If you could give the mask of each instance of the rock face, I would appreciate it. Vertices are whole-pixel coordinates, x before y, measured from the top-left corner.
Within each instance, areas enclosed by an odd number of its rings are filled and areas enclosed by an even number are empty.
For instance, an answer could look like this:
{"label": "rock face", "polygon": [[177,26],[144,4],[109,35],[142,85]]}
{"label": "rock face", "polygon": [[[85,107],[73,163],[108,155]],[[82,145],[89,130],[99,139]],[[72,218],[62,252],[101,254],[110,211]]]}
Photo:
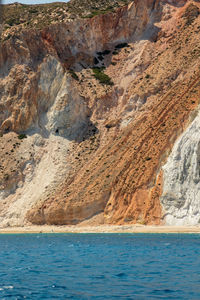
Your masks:
{"label": "rock face", "polygon": [[[96,52],[106,49],[135,37],[139,37],[144,33],[147,24],[151,25],[150,15],[153,1],[145,3],[144,7],[138,3],[131,3],[127,6],[118,9],[116,13],[111,13],[107,15],[101,15],[91,19],[79,19],[73,22],[69,21],[63,24],[56,24],[42,30],[43,31],[32,30],[24,31],[20,34],[11,36],[9,40],[1,44],[0,50],[1,90],[2,113],[0,120],[2,133],[11,130],[18,131],[27,130],[34,123],[38,121],[38,111],[41,105],[47,106],[52,104],[52,99],[45,103],[43,98],[41,103],[40,96],[43,97],[43,92],[47,92],[53,80],[54,82],[61,79],[62,75],[58,74],[59,78],[54,78],[60,70],[56,70],[56,61],[60,62],[64,69],[73,67],[79,71],[84,68],[93,66],[93,62]],[[42,81],[46,84],[45,91],[41,87]],[[55,59],[47,59],[48,54]],[[153,27],[150,35],[154,35]],[[51,99],[56,96],[52,93]],[[48,60],[46,66],[44,60]],[[52,74],[47,76],[48,71]],[[6,89],[3,88],[6,84]]]}
{"label": "rock face", "polygon": [[[70,7],[55,6],[54,10],[49,6],[34,6],[26,7],[13,4],[17,14],[23,11],[15,25],[11,26],[11,19],[4,18],[2,38],[0,48],[0,147],[1,151],[0,166],[0,226],[22,225],[26,223],[43,224],[97,224],[101,223],[116,224],[134,223],[147,224],[195,224],[199,222],[198,187],[199,174],[198,169],[198,126],[199,120],[198,107],[200,96],[200,62],[199,57],[200,31],[200,5],[198,1],[155,1],[151,0],[127,1],[123,5],[120,1],[109,0],[109,10],[101,0],[98,12],[94,10],[95,4],[85,8],[86,2],[82,1],[83,13],[75,18],[72,12],[73,1],[69,2]],[[52,23],[38,28],[47,8],[51,10]],[[32,27],[25,22],[33,8],[36,14],[31,20]],[[7,17],[12,10],[12,4],[6,13]]]}
{"label": "rock face", "polygon": [[63,72],[63,69],[59,61],[52,57],[48,57],[40,66],[40,75],[39,79],[38,86],[40,92],[40,96],[38,96],[38,103],[41,107],[39,109],[41,113],[38,122],[39,127],[44,131],[55,134],[63,136],[69,139],[75,139],[84,135],[84,131],[87,131],[89,111],[87,106],[83,99],[77,92],[76,88],[73,86],[72,79]]}
{"label": "rock face", "polygon": [[161,200],[165,212],[164,216],[167,224],[172,225],[186,225],[184,224],[193,225],[198,224],[200,219],[200,184],[199,186],[200,178],[200,115],[198,114],[192,123],[176,142],[169,157],[166,164],[163,166],[164,176],[163,192]]}

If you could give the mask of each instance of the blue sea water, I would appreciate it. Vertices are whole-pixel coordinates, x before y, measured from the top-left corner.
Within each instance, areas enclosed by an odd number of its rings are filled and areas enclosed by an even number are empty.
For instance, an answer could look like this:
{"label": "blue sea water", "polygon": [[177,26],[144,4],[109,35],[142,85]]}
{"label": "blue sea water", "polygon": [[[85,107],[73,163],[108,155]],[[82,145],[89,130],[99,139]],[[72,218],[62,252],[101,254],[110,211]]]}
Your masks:
{"label": "blue sea water", "polygon": [[70,234],[9,234],[0,235],[0,299],[128,299],[200,299],[200,235],[194,234]]}

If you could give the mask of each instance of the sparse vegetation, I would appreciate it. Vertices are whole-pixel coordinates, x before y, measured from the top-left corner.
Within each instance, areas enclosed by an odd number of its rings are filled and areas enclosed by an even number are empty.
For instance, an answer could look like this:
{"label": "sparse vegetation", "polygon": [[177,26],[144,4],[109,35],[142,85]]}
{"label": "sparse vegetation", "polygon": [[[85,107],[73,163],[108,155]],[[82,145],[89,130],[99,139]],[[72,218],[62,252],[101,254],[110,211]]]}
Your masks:
{"label": "sparse vegetation", "polygon": [[72,78],[78,81],[79,81],[79,78],[75,72],[71,69],[69,71],[70,75],[71,73]]}
{"label": "sparse vegetation", "polygon": [[194,4],[190,4],[187,8],[184,14],[183,15],[183,19],[184,17],[186,21],[185,25],[187,26],[191,25],[196,18],[197,18],[200,13],[200,12],[199,8],[195,5]]}
{"label": "sparse vegetation", "polygon": [[99,15],[105,14],[111,12],[115,11],[114,10],[114,7],[110,6],[109,7],[103,10],[97,10],[93,11],[87,16],[85,17],[90,18],[92,18]]}
{"label": "sparse vegetation", "polygon": [[39,12],[38,11],[36,8],[31,8],[29,11],[29,12],[34,14]]}
{"label": "sparse vegetation", "polygon": [[105,14],[110,12],[114,12],[117,7],[123,6],[132,0],[113,0],[101,1],[89,0],[91,1],[84,0],[80,1],[72,0],[67,3],[63,3],[59,2],[43,4],[35,5],[29,5],[21,4],[16,2],[11,5],[4,5],[3,18],[3,31],[4,31],[15,25],[20,25],[19,28],[36,28],[41,29],[48,26],[53,23],[57,22],[59,23],[69,19],[74,19],[77,17],[88,18],[92,18],[98,15]]}
{"label": "sparse vegetation", "polygon": [[146,157],[145,160],[147,161],[151,160],[151,157]]}
{"label": "sparse vegetation", "polygon": [[7,181],[8,181],[9,177],[9,174],[5,174],[4,176],[4,180]]}
{"label": "sparse vegetation", "polygon": [[93,74],[96,79],[99,80],[100,83],[102,84],[111,85],[112,87],[113,83],[111,79],[108,75],[103,72],[104,68],[93,68],[92,71],[93,69]]}
{"label": "sparse vegetation", "polygon": [[10,26],[17,25],[21,24],[20,23],[19,19],[17,18],[11,18],[7,20],[6,23],[7,24]]}
{"label": "sparse vegetation", "polygon": [[11,34],[9,34],[4,38],[4,42],[6,40],[9,40],[11,38]]}
{"label": "sparse vegetation", "polygon": [[18,139],[23,140],[21,139],[27,138],[27,135],[25,134],[19,134],[18,137]]}

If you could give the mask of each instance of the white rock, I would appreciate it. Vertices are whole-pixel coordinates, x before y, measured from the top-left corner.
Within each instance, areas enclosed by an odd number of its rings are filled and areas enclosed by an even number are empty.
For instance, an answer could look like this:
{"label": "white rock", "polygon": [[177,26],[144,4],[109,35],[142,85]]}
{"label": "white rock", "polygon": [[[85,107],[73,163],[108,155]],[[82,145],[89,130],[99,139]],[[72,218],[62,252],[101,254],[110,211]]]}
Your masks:
{"label": "white rock", "polygon": [[192,123],[176,142],[168,159],[167,162],[163,168],[164,174],[163,195],[162,193],[161,201],[164,212],[164,218],[167,225],[197,225],[200,221],[200,111],[199,113]]}

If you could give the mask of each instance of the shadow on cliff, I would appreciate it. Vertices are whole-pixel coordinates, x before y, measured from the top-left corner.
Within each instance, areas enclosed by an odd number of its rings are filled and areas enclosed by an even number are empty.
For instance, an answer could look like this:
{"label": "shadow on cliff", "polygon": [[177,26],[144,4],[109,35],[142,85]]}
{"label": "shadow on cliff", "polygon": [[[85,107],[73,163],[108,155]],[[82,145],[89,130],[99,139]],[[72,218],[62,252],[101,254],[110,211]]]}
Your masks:
{"label": "shadow on cliff", "polygon": [[[128,43],[132,43],[137,42],[143,40],[148,40],[151,42],[156,42],[159,38],[159,34],[161,30],[155,23],[158,23],[162,20],[164,7],[167,4],[174,7],[182,7],[186,4],[187,0],[170,0],[164,1],[152,0],[150,12],[149,19],[143,31],[136,26],[133,31],[131,35],[127,38],[121,38],[121,42],[118,38],[118,43],[111,40],[107,41],[107,43],[103,45],[99,45],[96,43],[98,47],[94,53],[93,57],[89,57],[88,53],[90,52],[89,49],[83,53],[77,53],[74,57],[73,53],[73,49],[70,49],[70,45],[66,45],[63,52],[63,48],[57,47],[56,41],[53,42],[58,57],[61,63],[68,69],[72,68],[76,71],[80,71],[83,69],[89,69],[93,67],[108,67],[112,60],[113,55],[119,53],[121,48],[128,46]],[[105,56],[110,54],[110,60],[105,65]],[[104,30],[108,31],[108,27]],[[199,3],[199,0],[195,1]]]}
{"label": "shadow on cliff", "polygon": [[68,128],[63,126],[63,127],[56,126],[53,128],[49,129],[47,125],[48,123],[48,119],[46,115],[42,117],[42,122],[41,119],[40,119],[33,129],[26,132],[28,135],[32,135],[36,133],[40,134],[43,138],[49,138],[50,135],[60,136],[70,141],[74,141],[78,143],[91,138],[93,136],[99,132],[98,128],[91,121],[89,117],[86,118],[84,122],[79,123],[77,127],[76,123],[74,126],[68,127]]}
{"label": "shadow on cliff", "polygon": [[110,64],[112,64],[112,58],[118,54],[119,54],[122,49],[126,47],[127,51],[130,46],[129,43],[140,42],[138,41],[144,40],[148,40],[151,42],[156,42],[158,39],[159,33],[161,29],[153,24],[148,24],[145,30],[139,38],[122,39],[120,43],[114,43],[110,42],[103,46],[99,46],[99,47],[93,55],[89,59],[88,56],[85,60],[82,56],[83,59],[80,59],[80,55],[75,56],[73,60],[72,61],[71,56],[68,58],[63,55],[63,53],[59,53],[59,49],[57,52],[60,61],[64,67],[65,70],[80,72],[84,69],[90,69],[98,67],[102,68],[103,67],[109,67]]}
{"label": "shadow on cliff", "polygon": [[[64,53],[61,53],[60,50],[56,47],[57,54],[61,62],[69,69],[71,68],[75,71],[80,72],[84,69],[89,69],[97,67],[101,68],[108,67],[112,64],[112,60],[113,56],[118,54],[122,48],[127,48],[129,47],[128,43],[138,42],[142,40],[147,40],[153,43],[158,41],[160,35],[161,29],[155,24],[160,22],[163,17],[163,13],[165,5],[168,4],[173,7],[182,7],[186,4],[187,0],[178,0],[180,1],[170,0],[164,1],[152,0],[151,5],[149,19],[142,33],[136,26],[132,33],[131,37],[121,39],[121,42],[117,43],[110,40],[104,45],[98,45],[98,48],[92,57],[85,59],[80,60],[80,53],[77,54],[72,61],[71,56],[67,58]],[[68,53],[72,53],[69,45]],[[105,58],[109,55],[109,59]],[[199,0],[194,1],[199,2]],[[87,56],[87,53],[84,54]]]}

